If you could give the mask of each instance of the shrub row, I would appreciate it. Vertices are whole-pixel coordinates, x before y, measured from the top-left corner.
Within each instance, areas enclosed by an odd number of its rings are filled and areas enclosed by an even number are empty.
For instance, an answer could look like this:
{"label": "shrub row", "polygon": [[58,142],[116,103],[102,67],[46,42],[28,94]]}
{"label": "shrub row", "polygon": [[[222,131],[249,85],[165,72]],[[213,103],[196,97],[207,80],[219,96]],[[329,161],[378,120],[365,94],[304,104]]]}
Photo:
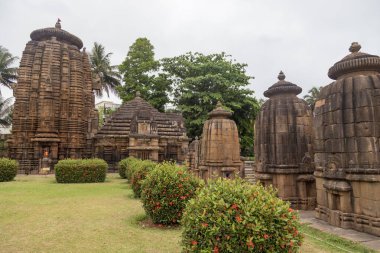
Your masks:
{"label": "shrub row", "polygon": [[101,159],[64,159],[66,160],[61,160],[54,166],[55,172],[56,181],[59,183],[86,183],[105,182],[106,174],[108,167],[107,163]]}
{"label": "shrub row", "polygon": [[125,178],[129,180],[131,177],[131,168],[135,166],[132,165],[137,161],[142,161],[138,159],[133,157],[129,157],[124,159],[119,162],[118,167],[120,177]]}
{"label": "shrub row", "polygon": [[18,163],[17,161],[6,158],[0,158],[0,182],[11,181],[14,179],[17,173],[18,167]]}
{"label": "shrub row", "polygon": [[135,160],[133,163],[133,169],[129,170],[131,171],[130,181],[135,197],[139,198],[141,197],[142,185],[142,181],[145,179],[149,172],[153,170],[157,164],[156,163],[149,160],[142,160],[144,161],[139,160]]}
{"label": "shrub row", "polygon": [[200,189],[195,198],[191,199],[186,207],[181,223],[183,227],[182,242],[183,252],[298,252],[300,246],[302,241],[302,237],[299,231],[300,224],[298,214],[291,209],[288,202],[285,202],[276,197],[276,192],[272,187],[266,188],[258,184],[252,185],[240,179],[233,180],[219,179],[209,183],[207,187]]}

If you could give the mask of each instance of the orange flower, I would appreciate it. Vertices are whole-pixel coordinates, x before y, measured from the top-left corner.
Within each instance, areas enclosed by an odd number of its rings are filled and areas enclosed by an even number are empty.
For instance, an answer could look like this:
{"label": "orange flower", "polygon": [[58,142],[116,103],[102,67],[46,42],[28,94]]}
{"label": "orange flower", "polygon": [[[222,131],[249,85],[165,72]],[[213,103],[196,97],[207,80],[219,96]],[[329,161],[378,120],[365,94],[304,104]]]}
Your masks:
{"label": "orange flower", "polygon": [[202,223],[202,225],[201,223],[202,227],[208,227],[208,223]]}
{"label": "orange flower", "polygon": [[219,250],[217,246],[215,246],[213,250],[213,253],[219,253]]}
{"label": "orange flower", "polygon": [[198,244],[197,241],[194,240],[190,243],[195,246],[196,245]]}
{"label": "orange flower", "polygon": [[288,209],[289,212],[293,212],[293,209],[291,208]]}
{"label": "orange flower", "polygon": [[263,238],[264,236],[264,239],[268,239],[269,237],[269,235],[268,234],[264,234]]}
{"label": "orange flower", "polygon": [[242,218],[238,215],[236,215],[235,218],[237,222],[241,222],[242,220]]}
{"label": "orange flower", "polygon": [[248,243],[247,241],[247,244],[248,248],[254,248],[255,245],[254,244],[251,239]]}
{"label": "orange flower", "polygon": [[237,210],[238,209],[238,205],[234,203],[231,207],[233,209]]}

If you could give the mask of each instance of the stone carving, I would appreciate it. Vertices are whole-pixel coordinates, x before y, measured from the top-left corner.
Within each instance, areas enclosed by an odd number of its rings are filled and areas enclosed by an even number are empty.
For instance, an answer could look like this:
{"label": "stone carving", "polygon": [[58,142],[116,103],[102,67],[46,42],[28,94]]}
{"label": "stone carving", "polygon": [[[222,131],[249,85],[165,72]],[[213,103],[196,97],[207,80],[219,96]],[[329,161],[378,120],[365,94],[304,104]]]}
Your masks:
{"label": "stone carving", "polygon": [[314,168],[314,164],[311,158],[313,154],[312,145],[312,114],[310,109],[304,100],[298,98],[297,95],[303,90],[295,84],[285,81],[285,76],[281,70],[278,77],[279,81],[270,87],[264,94],[269,99],[264,103],[256,120],[255,129],[255,160],[256,160],[255,173],[256,179],[266,185],[272,185],[278,189],[278,194],[280,198],[290,201],[293,207],[300,209],[314,209],[316,200],[315,181],[313,176]]}
{"label": "stone carving", "polygon": [[105,160],[111,168],[115,169],[118,162],[122,159],[130,156],[142,159],[148,159],[159,162],[172,160],[182,164],[185,161],[189,140],[187,136],[183,118],[180,114],[174,113],[161,113],[147,102],[141,98],[139,92],[134,99],[125,103],[120,107],[108,118],[103,126],[95,136],[95,155]]}
{"label": "stone carving", "polygon": [[190,156],[189,154],[190,167],[196,175],[206,180],[210,178],[224,177],[229,178],[233,178],[237,175],[241,174],[243,164],[240,155],[240,147],[237,127],[235,122],[228,118],[233,114],[227,111],[222,108],[222,105],[219,101],[216,109],[209,113],[210,119],[204,122],[202,138],[198,141],[197,139],[190,144]]}
{"label": "stone carving", "polygon": [[315,133],[315,148],[317,200],[316,217],[343,228],[351,228],[380,236],[380,155],[379,151],[380,123],[380,57],[360,52],[361,46],[355,41],[348,50],[352,52],[329,69],[328,76],[336,81],[326,86],[322,89],[314,111],[315,115],[314,121]]}
{"label": "stone carving", "polygon": [[38,172],[43,156],[43,152],[47,151],[53,165],[58,159],[69,158],[92,157],[91,139],[98,128],[97,112],[94,108],[93,84],[89,59],[85,51],[80,51],[83,45],[80,39],[61,28],[60,20],[58,20],[55,27],[36,30],[30,34],[32,40],[27,43],[21,59],[18,75],[18,81],[14,89],[15,103],[14,107],[12,135],[9,141],[9,151],[10,157],[19,161],[21,170],[27,173]]}

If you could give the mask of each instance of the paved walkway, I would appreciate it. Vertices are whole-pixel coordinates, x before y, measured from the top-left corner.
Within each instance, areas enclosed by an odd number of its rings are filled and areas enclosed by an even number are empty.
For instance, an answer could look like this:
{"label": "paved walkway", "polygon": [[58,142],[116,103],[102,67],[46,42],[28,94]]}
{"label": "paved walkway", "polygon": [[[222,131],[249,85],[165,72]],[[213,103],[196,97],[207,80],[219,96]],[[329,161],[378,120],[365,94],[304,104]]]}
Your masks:
{"label": "paved walkway", "polygon": [[321,231],[330,233],[352,241],[357,242],[369,248],[376,250],[380,253],[380,237],[379,237],[365,233],[350,229],[344,229],[330,225],[326,222],[315,218],[314,211],[300,211],[301,221],[303,223],[310,223],[311,227],[321,230]]}

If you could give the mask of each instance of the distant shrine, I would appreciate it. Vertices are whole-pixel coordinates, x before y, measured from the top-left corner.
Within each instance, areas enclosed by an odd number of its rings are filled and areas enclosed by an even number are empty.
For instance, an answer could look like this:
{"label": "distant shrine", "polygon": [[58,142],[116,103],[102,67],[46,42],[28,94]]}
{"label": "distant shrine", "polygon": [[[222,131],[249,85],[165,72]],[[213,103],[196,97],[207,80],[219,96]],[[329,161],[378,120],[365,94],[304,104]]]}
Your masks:
{"label": "distant shrine", "polygon": [[58,159],[92,157],[92,138],[98,127],[98,114],[94,107],[94,95],[93,91],[100,88],[99,83],[93,82],[89,59],[85,49],[80,51],[84,43],[77,37],[61,28],[60,19],[54,27],[39,29],[32,32],[30,36],[32,40],[27,43],[23,52],[18,73],[18,82],[14,89],[15,102],[14,106],[12,135],[8,141],[10,157],[19,161],[21,170],[29,173],[39,169],[43,158],[48,157],[53,165]]}
{"label": "distant shrine", "polygon": [[134,99],[125,103],[112,114],[106,121],[103,126],[95,136],[95,156],[104,159],[109,164],[111,168],[115,168],[116,164],[122,159],[130,156],[142,159],[149,159],[153,161],[175,161],[182,164],[185,160],[188,149],[189,139],[186,134],[186,129],[184,126],[184,120],[181,114],[175,113],[161,113],[146,101],[140,97],[139,92]]}

